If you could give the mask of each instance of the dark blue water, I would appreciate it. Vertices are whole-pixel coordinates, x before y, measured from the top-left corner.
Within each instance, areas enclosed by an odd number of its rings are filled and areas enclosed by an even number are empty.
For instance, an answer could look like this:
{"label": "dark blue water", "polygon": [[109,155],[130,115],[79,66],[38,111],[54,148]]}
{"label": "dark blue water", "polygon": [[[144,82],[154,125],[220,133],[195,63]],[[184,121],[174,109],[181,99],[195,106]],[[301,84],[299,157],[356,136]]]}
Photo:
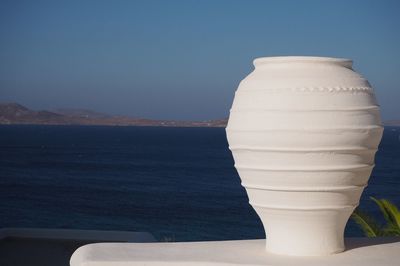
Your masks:
{"label": "dark blue water", "polygon": [[[227,145],[224,128],[177,128],[131,127],[41,126],[0,126],[0,227],[29,227],[148,231],[161,240],[183,241],[264,238],[264,233],[261,222],[248,203],[248,199],[233,165],[233,161]],[[387,127],[376,160],[376,166],[368,187],[363,194],[361,206],[365,209],[377,214],[377,208],[367,197],[372,196],[387,198],[398,204],[400,203],[400,128]],[[362,236],[357,226],[350,222],[346,230],[346,236]]]}

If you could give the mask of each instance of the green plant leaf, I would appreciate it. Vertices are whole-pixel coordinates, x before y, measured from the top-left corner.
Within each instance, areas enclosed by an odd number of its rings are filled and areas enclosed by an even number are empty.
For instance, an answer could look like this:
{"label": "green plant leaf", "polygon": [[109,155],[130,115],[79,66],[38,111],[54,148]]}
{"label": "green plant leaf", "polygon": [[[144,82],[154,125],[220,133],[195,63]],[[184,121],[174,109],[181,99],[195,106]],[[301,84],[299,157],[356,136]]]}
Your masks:
{"label": "green plant leaf", "polygon": [[370,216],[363,212],[358,209],[356,209],[353,213],[351,217],[361,228],[364,233],[367,237],[373,237],[382,236],[386,233],[381,230],[381,229],[378,223]]}
{"label": "green plant leaf", "polygon": [[390,232],[394,233],[396,232],[400,232],[400,212],[396,206],[388,200],[386,199],[377,199],[373,197],[371,197],[371,198],[378,206],[383,214],[384,217],[387,223],[386,228],[384,229],[386,232]]}
{"label": "green plant leaf", "polygon": [[386,236],[400,236],[400,228],[398,227],[391,226],[387,226],[384,230],[385,237]]}

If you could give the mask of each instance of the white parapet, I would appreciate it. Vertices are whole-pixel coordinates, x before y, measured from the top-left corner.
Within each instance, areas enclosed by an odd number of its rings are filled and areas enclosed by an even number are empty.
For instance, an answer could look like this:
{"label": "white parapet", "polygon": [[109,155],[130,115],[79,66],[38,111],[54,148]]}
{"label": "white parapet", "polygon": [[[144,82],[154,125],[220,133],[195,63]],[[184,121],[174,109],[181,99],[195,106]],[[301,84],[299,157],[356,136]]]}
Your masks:
{"label": "white parapet", "polygon": [[154,266],[174,265],[197,266],[259,266],[299,266],[303,265],[312,266],[394,266],[398,266],[400,261],[400,238],[347,238],[346,243],[346,252],[332,255],[308,257],[285,256],[268,253],[265,249],[265,240],[244,240],[230,241],[196,242],[158,243],[101,243],[85,245],[76,250],[70,261],[71,266],[135,266],[139,265]]}

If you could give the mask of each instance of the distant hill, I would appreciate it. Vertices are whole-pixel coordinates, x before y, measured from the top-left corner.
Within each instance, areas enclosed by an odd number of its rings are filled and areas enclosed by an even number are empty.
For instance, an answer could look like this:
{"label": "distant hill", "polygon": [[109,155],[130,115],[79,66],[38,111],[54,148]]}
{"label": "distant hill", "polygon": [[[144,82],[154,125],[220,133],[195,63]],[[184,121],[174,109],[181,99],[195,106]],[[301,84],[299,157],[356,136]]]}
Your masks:
{"label": "distant hill", "polygon": [[89,110],[81,109],[57,109],[49,111],[45,110],[37,111],[30,109],[17,103],[0,103],[0,124],[27,124],[50,125],[95,125],[118,126],[155,126],[178,127],[225,127],[228,119],[201,121],[186,121],[164,120],[156,120],[141,118],[136,118],[124,116],[115,116],[104,114]]}
{"label": "distant hill", "polygon": [[31,110],[26,107],[16,103],[8,103],[6,104],[0,104],[0,124],[23,124],[27,123],[34,124],[63,124],[68,122],[64,116],[59,114],[47,111],[35,111]]}

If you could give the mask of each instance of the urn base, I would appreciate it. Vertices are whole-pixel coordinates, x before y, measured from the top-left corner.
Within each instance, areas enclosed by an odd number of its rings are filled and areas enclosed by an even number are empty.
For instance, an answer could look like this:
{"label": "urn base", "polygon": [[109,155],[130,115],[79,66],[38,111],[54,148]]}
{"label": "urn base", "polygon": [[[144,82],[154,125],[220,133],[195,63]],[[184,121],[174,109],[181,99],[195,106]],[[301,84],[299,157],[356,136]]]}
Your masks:
{"label": "urn base", "polygon": [[260,217],[265,227],[266,235],[266,248],[267,252],[284,255],[299,256],[323,256],[342,252],[345,248],[343,235],[346,224],[354,208],[315,210],[285,210],[271,209],[267,210],[259,207],[254,207]]}

